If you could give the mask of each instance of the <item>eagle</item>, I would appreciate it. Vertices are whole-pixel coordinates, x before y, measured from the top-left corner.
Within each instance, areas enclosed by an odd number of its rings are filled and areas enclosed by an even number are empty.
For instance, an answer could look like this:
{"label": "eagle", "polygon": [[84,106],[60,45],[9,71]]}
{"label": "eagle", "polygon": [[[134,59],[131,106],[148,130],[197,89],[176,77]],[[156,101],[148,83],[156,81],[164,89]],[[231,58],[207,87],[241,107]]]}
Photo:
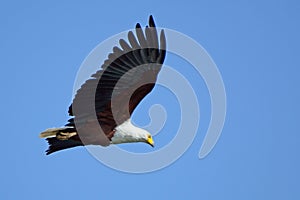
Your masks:
{"label": "eagle", "polygon": [[78,146],[93,145],[107,146],[113,144],[140,142],[144,142],[154,147],[154,141],[151,135],[148,131],[138,127],[133,124],[130,119],[135,109],[142,100],[151,92],[155,85],[159,73],[163,65],[166,54],[166,37],[163,29],[159,31],[156,27],[152,14],[150,15],[148,25],[143,29],[139,23],[137,23],[134,30],[128,32],[126,42],[123,38],[119,40],[119,45],[114,46],[99,70],[94,74],[85,82],[81,86],[77,91],[69,108],[68,113],[70,118],[65,126],[58,128],[50,128],[40,133],[40,137],[47,140],[49,147],[46,151],[46,155],[62,150]]}

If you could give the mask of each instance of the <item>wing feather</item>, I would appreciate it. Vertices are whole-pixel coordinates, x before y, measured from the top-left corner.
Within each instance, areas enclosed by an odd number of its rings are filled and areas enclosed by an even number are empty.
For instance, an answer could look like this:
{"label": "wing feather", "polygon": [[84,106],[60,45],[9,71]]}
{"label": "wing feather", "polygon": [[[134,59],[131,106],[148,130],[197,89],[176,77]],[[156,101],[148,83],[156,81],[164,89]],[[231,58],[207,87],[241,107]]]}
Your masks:
{"label": "wing feather", "polygon": [[[112,49],[113,53],[108,54],[108,59],[104,61],[101,69],[91,76],[91,78],[85,82],[77,92],[69,109],[69,115],[74,117],[69,120],[68,126],[75,126],[75,122],[81,122],[76,124],[76,129],[83,129],[94,117],[93,113],[96,113],[97,120],[106,136],[110,138],[114,129],[118,124],[123,122],[128,119],[142,99],[152,90],[166,55],[166,39],[163,29],[160,33],[160,37],[158,40],[158,33],[152,16],[149,17],[149,27],[146,27],[144,32],[139,23],[137,24],[135,29],[136,35],[131,31],[128,32],[128,42],[123,39],[119,41],[120,47],[116,46]],[[113,113],[113,105],[117,105],[117,111]],[[87,106],[94,101],[94,107]],[[78,107],[77,105],[84,105],[83,108]],[[76,112],[74,112],[74,105],[76,105]],[[86,137],[92,137],[90,135]]]}

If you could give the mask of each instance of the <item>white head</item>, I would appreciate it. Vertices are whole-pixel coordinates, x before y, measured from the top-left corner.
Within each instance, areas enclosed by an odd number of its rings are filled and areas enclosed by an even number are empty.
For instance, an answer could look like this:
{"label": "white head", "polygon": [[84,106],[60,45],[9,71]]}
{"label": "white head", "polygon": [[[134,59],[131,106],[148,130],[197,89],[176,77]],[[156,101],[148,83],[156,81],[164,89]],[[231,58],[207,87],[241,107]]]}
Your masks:
{"label": "white head", "polygon": [[123,143],[140,142],[144,142],[154,147],[154,142],[152,137],[150,133],[147,131],[141,128],[134,126],[130,121],[129,119],[122,124],[116,127],[116,131],[111,139],[111,143],[116,144]]}

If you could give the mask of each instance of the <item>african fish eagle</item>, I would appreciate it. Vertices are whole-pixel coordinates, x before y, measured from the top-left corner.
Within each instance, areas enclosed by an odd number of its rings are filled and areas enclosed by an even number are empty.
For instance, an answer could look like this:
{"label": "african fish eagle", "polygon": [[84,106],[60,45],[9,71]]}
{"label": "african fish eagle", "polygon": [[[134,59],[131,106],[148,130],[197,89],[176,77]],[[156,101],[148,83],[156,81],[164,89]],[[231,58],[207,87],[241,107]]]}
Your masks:
{"label": "african fish eagle", "polygon": [[51,128],[46,130],[40,134],[40,138],[46,138],[49,144],[49,148],[46,152],[47,155],[57,151],[78,146],[91,145],[96,145],[107,146],[111,144],[138,142],[145,142],[154,147],[153,138],[149,132],[132,124],[130,118],[134,110],[141,101],[154,87],[159,72],[163,64],[166,54],[166,40],[164,30],[161,30],[159,35],[152,16],[149,16],[149,25],[143,29],[138,22],[135,28],[135,35],[133,31],[128,32],[128,43],[123,39],[119,40],[120,47],[117,46],[113,47],[113,52],[108,55],[108,59],[104,62],[100,70],[91,76],[81,87],[77,92],[70,107],[68,112],[71,117],[66,125],[60,128]]}

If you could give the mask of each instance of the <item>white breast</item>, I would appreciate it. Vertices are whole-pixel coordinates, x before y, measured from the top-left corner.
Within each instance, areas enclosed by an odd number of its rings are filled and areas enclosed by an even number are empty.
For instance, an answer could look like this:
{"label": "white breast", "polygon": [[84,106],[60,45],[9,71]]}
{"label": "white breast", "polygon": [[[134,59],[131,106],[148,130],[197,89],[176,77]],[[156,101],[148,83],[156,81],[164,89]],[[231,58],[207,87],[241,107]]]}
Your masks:
{"label": "white breast", "polygon": [[150,134],[145,130],[135,126],[131,123],[130,119],[129,119],[123,123],[115,128],[116,131],[111,139],[111,143],[114,144],[124,143],[137,142],[143,142],[147,139],[147,135]]}

